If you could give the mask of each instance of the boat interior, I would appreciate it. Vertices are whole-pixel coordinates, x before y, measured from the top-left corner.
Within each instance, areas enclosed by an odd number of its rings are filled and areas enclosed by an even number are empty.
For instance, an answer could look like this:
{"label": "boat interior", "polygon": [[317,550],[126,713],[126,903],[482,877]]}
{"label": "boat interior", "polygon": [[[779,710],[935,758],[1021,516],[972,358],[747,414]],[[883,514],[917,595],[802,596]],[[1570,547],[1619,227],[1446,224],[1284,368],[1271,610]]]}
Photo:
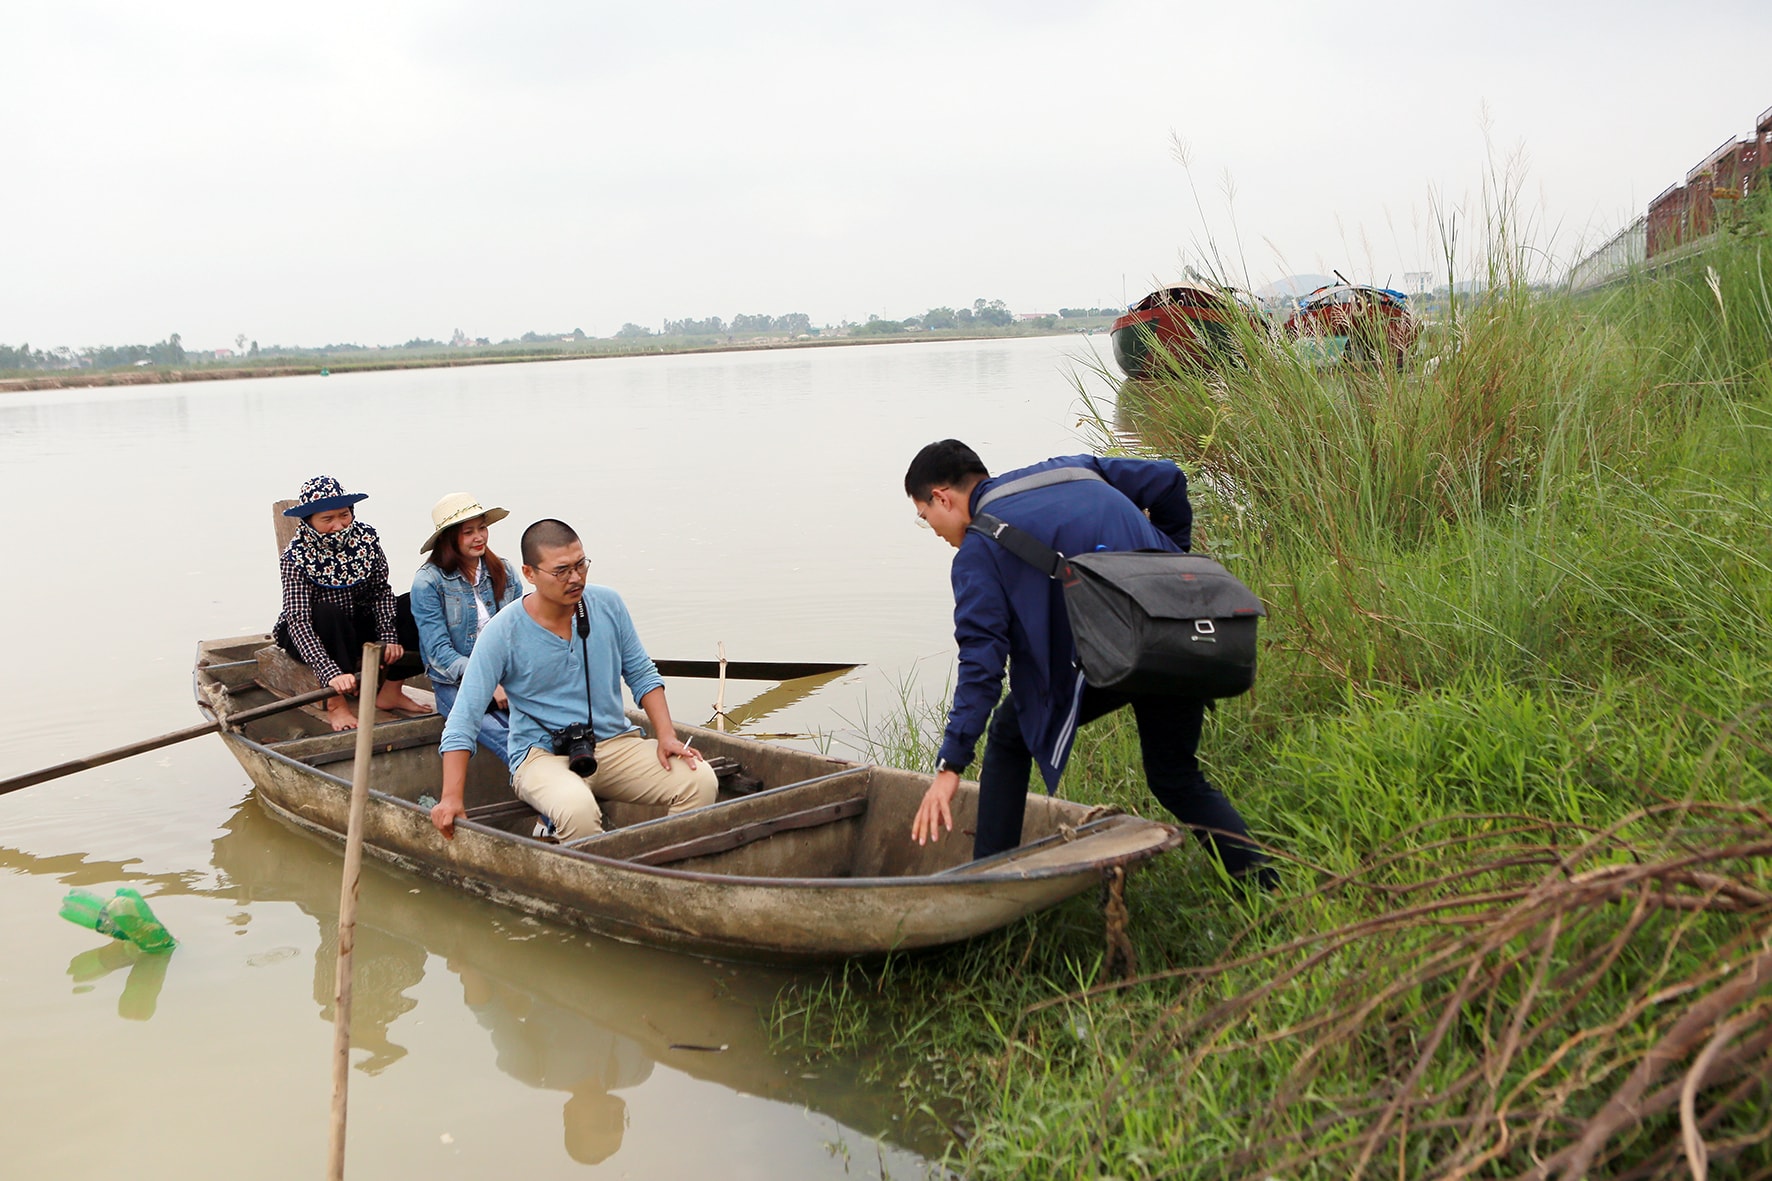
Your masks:
{"label": "boat interior", "polygon": [[[1021,847],[977,862],[969,857],[976,790],[968,783],[954,801],[955,833],[921,847],[909,840],[910,823],[930,779],[909,771],[873,766],[698,728],[679,727],[721,776],[717,804],[671,817],[661,807],[602,800],[605,832],[565,843],[534,837],[540,814],[514,794],[503,762],[483,749],[470,760],[465,802],[469,823],[510,837],[644,866],[711,874],[774,878],[871,878],[1008,872],[1019,876],[1168,846],[1172,829],[1116,813],[1096,815],[1078,805],[1037,795],[1030,797]],[[261,635],[206,642],[200,646],[196,675],[199,698],[235,713],[316,688],[312,674]],[[380,719],[374,726],[372,790],[416,808],[427,808],[440,787],[437,748],[445,719],[434,715]],[[348,790],[356,744],[355,731],[332,732],[319,706],[305,706],[247,722],[240,731],[278,756],[300,763]],[[405,683],[414,697],[427,700],[429,684],[419,677]]]}

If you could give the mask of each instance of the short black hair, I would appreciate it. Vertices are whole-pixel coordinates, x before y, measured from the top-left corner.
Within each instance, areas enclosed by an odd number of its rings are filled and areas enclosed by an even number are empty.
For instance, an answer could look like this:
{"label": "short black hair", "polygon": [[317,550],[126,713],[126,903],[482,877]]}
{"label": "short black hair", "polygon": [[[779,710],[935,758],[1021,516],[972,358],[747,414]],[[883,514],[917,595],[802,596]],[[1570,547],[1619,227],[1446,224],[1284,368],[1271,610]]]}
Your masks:
{"label": "short black hair", "polygon": [[559,520],[550,518],[536,521],[525,530],[521,540],[521,557],[524,565],[536,569],[542,548],[563,548],[579,541],[579,536],[570,526]]}
{"label": "short black hair", "polygon": [[925,446],[915,456],[905,474],[905,490],[908,497],[919,502],[927,502],[934,487],[963,488],[978,479],[990,478],[988,471],[976,452],[958,439],[945,439]]}

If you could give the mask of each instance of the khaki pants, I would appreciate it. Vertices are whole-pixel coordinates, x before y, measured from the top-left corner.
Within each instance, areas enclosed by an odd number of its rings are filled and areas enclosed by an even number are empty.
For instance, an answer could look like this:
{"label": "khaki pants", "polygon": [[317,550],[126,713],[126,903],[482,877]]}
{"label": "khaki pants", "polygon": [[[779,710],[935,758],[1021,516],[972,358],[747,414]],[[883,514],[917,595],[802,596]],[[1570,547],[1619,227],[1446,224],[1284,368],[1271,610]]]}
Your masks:
{"label": "khaki pants", "polygon": [[587,780],[576,775],[568,768],[567,758],[534,746],[512,775],[516,795],[554,821],[558,839],[566,841],[602,832],[601,811],[596,797],[664,806],[673,814],[714,802],[718,779],[705,759],[692,767],[684,758],[672,757],[668,770],[659,765],[656,740],[629,733],[596,743],[597,772]]}

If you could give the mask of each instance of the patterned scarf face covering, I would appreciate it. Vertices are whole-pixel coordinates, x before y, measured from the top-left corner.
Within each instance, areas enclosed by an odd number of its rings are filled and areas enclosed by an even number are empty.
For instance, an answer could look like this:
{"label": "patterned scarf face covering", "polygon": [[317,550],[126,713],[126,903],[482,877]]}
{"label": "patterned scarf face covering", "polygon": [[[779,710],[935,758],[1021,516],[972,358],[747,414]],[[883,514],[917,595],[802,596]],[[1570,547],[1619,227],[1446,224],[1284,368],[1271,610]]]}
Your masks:
{"label": "patterned scarf face covering", "polygon": [[379,537],[373,527],[356,520],[343,530],[327,534],[316,531],[306,519],[302,519],[288,549],[300,569],[319,586],[335,588],[353,587],[366,579],[372,574],[375,557],[380,548]]}

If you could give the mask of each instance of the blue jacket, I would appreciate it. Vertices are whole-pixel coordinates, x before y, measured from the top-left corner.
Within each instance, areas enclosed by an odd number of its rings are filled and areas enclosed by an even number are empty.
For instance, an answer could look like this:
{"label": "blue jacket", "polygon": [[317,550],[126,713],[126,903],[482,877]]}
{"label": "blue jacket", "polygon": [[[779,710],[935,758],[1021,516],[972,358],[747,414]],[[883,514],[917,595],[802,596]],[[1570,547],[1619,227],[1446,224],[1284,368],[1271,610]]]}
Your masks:
{"label": "blue jacket", "polygon": [[411,590],[411,607],[420,637],[420,648],[426,672],[433,681],[459,686],[466,673],[469,658],[480,630],[479,615],[473,600],[477,592],[491,616],[522,596],[525,588],[513,564],[501,558],[506,577],[505,595],[495,601],[489,572],[482,567],[479,583],[469,583],[460,572],[448,573],[428,560],[414,573]]}
{"label": "blue jacket", "polygon": [[[951,575],[955,601],[955,635],[959,650],[958,681],[939,757],[958,767],[971,762],[976,744],[999,697],[1006,662],[1022,733],[1050,791],[1055,789],[1070,754],[1084,684],[1059,584],[986,537],[969,531],[954,558]],[[996,486],[1057,466],[1094,469],[1106,482],[1081,480],[1028,490],[993,501],[987,511],[1066,555],[1101,550],[1190,550],[1192,519],[1185,476],[1172,462],[1078,456],[1056,458],[983,481],[971,492],[971,513],[977,515],[979,499]]]}

